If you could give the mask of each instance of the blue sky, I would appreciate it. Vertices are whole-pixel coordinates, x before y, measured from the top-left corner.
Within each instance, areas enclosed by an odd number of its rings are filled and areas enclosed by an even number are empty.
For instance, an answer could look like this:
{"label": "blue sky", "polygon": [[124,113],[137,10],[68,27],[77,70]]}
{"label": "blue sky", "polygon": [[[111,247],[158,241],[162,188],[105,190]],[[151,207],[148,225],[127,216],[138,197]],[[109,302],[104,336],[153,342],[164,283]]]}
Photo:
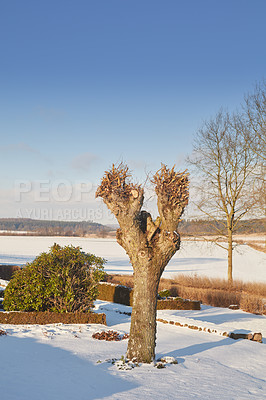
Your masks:
{"label": "blue sky", "polygon": [[[97,185],[104,171],[114,162],[126,161],[139,181],[144,181],[146,172],[158,170],[161,162],[184,169],[184,157],[191,152],[193,136],[202,123],[216,113],[221,106],[232,110],[239,106],[245,94],[253,90],[254,85],[266,77],[266,30],[265,26],[266,0],[187,0],[131,0],[39,0],[0,0],[0,109],[1,217],[18,216],[18,203],[14,201],[14,188],[18,181],[31,181],[32,187],[41,180],[46,188],[60,181],[87,182]],[[36,206],[36,198],[21,199],[20,208]],[[56,207],[54,196],[50,196],[46,207]],[[90,207],[97,207],[91,195]],[[74,203],[65,201],[64,206],[72,207]]]}

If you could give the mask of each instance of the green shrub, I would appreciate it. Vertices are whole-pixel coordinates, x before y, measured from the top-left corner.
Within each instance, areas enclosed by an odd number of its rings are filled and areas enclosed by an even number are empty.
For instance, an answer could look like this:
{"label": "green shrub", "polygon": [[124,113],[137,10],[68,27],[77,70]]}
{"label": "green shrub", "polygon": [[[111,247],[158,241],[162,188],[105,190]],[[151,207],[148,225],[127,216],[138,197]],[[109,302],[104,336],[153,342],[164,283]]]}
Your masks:
{"label": "green shrub", "polygon": [[103,267],[105,260],[94,255],[83,252],[79,247],[69,246],[61,247],[57,244],[54,244],[48,253],[42,253],[31,263],[27,264],[22,270],[15,272],[13,277],[5,290],[4,307],[5,311],[43,311],[64,312],[87,311],[93,306],[93,302],[96,298],[98,293],[97,287],[99,281],[103,278],[104,274]]}
{"label": "green shrub", "polygon": [[171,296],[170,291],[167,289],[166,289],[159,291],[159,292],[158,294],[160,298],[166,298]]}

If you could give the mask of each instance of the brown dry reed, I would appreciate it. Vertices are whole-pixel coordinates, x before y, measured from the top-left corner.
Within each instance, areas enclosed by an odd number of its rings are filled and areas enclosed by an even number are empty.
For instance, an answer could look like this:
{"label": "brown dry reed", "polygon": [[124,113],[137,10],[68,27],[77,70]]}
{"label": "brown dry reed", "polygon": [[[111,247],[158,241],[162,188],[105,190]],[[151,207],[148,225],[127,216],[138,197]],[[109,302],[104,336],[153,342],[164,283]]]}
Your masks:
{"label": "brown dry reed", "polygon": [[[186,299],[202,301],[202,303],[216,307],[228,307],[231,305],[238,305],[242,310],[257,314],[266,314],[266,284],[264,283],[249,282],[235,281],[231,284],[226,280],[216,278],[200,277],[196,275],[186,275],[180,274],[174,279],[160,279],[159,291],[167,289],[170,291],[171,296],[179,296]],[[133,276],[113,275],[108,276],[108,281],[113,283],[125,285],[134,288]]]}

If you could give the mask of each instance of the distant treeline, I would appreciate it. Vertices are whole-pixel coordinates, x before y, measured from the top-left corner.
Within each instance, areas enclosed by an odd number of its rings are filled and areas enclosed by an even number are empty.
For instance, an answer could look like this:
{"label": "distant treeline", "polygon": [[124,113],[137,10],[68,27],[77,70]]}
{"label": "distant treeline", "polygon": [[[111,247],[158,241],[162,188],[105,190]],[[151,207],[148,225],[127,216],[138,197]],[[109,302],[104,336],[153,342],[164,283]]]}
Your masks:
{"label": "distant treeline", "polygon": [[90,234],[95,234],[101,236],[106,236],[111,230],[110,228],[101,224],[89,221],[81,221],[77,222],[67,221],[56,221],[40,220],[17,218],[2,218],[0,221],[0,231],[9,231],[7,232],[0,232],[1,235],[6,234],[19,232],[20,233],[24,232],[29,235],[41,235],[46,236],[50,235],[67,236],[84,236]]}
{"label": "distant treeline", "polygon": [[[218,235],[225,234],[226,230],[225,228],[226,224],[221,221],[213,221],[203,220],[197,219],[199,220],[182,220],[179,225],[179,232],[183,234],[192,235]],[[241,220],[238,225],[237,229],[234,233],[242,234],[265,233],[266,231],[266,219],[251,219],[249,220]]]}
{"label": "distant treeline", "polygon": [[[25,235],[62,236],[84,236],[94,234],[100,237],[104,237],[112,231],[113,229],[107,226],[97,223],[89,221],[55,221],[14,218],[0,218],[0,231],[8,231],[6,232],[0,232],[0,235],[25,232]],[[184,235],[198,236],[203,235],[213,235],[220,234],[224,229],[223,221],[218,221],[216,222],[197,219],[199,220],[182,220],[179,225],[179,232]],[[266,232],[266,219],[253,219],[251,220],[243,220],[239,223],[237,231],[235,233],[241,234],[264,233]]]}

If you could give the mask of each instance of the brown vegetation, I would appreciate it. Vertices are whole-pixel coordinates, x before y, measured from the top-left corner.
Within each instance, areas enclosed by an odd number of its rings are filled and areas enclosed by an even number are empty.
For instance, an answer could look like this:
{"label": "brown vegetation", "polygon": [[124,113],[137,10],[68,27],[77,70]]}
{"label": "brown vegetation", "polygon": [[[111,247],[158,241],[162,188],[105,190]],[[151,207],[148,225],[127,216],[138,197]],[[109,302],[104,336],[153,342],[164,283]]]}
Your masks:
{"label": "brown vegetation", "polygon": [[[101,283],[98,290],[99,294],[97,298],[105,301],[109,301],[129,306],[133,306],[133,295],[134,291],[129,287],[107,283]],[[168,299],[161,299],[157,301],[157,310],[169,309],[173,309],[175,310],[179,309],[186,310],[200,310],[200,302],[198,301],[185,300],[179,297]]]}
{"label": "brown vegetation", "polygon": [[20,270],[21,268],[21,267],[14,265],[1,265],[0,263],[0,279],[7,280],[7,281],[11,280],[12,277],[14,272]]}
{"label": "brown vegetation", "polygon": [[[252,248],[258,251],[260,251],[266,253],[266,240],[264,237],[264,240],[260,240],[252,239],[252,240],[250,239],[246,241],[241,239],[234,239],[234,241],[238,244],[246,244]],[[265,236],[266,238],[266,235]]]}
{"label": "brown vegetation", "polygon": [[201,277],[196,274],[192,275],[187,275],[179,274],[175,279],[171,280],[166,280],[162,279],[162,284],[168,281],[184,286],[197,288],[214,289],[226,291],[231,292],[245,292],[253,295],[257,295],[266,296],[266,283],[249,282],[245,282],[238,280],[234,281],[231,285],[226,279],[212,278],[201,276]]}
{"label": "brown vegetation", "polygon": [[[263,283],[235,281],[231,284],[226,280],[216,278],[200,277],[196,275],[183,275],[179,274],[175,279],[161,279],[160,281],[159,290],[169,289],[171,296],[178,296],[187,299],[200,301],[205,304],[217,307],[228,307],[233,304],[238,306],[243,310],[249,312],[261,314],[266,314],[266,284]],[[133,276],[129,275],[108,275],[108,281],[113,283],[125,285],[133,288]]]}
{"label": "brown vegetation", "polygon": [[179,297],[175,297],[173,298],[157,300],[157,310],[200,310],[201,308],[200,301],[183,299],[184,298]]}
{"label": "brown vegetation", "polygon": [[119,341],[130,338],[129,337],[129,334],[124,334],[122,335],[118,332],[112,330],[106,331],[97,332],[92,335],[93,338],[98,340],[113,341]]}
{"label": "brown vegetation", "polygon": [[82,237],[93,234],[99,237],[106,236],[111,230],[110,228],[99,223],[88,221],[69,221],[47,220],[40,220],[25,218],[0,218],[0,235],[7,236],[13,235],[34,236],[77,236]]}
{"label": "brown vegetation", "polygon": [[[203,236],[217,236],[217,232],[221,232],[226,233],[224,230],[225,220],[219,220],[213,221],[209,219],[201,219],[185,220],[185,219],[180,222],[179,227],[179,231],[182,235],[183,238],[185,236],[183,235],[200,237]],[[266,224],[265,218],[259,218],[255,219],[248,219],[239,221],[237,228],[236,233],[233,238],[235,242],[236,235],[255,235],[257,234],[261,235],[265,235],[266,227],[265,222]]]}
{"label": "brown vegetation", "polygon": [[0,324],[10,324],[21,325],[36,324],[41,325],[58,323],[71,324],[87,324],[91,323],[102,324],[106,325],[106,315],[104,314],[89,312],[62,313],[50,312],[0,312]]}
{"label": "brown vegetation", "polygon": [[129,306],[132,305],[133,301],[133,290],[129,287],[124,286],[120,285],[116,285],[105,283],[101,283],[98,287],[98,294],[97,298],[106,301],[108,301],[125,305]]}

